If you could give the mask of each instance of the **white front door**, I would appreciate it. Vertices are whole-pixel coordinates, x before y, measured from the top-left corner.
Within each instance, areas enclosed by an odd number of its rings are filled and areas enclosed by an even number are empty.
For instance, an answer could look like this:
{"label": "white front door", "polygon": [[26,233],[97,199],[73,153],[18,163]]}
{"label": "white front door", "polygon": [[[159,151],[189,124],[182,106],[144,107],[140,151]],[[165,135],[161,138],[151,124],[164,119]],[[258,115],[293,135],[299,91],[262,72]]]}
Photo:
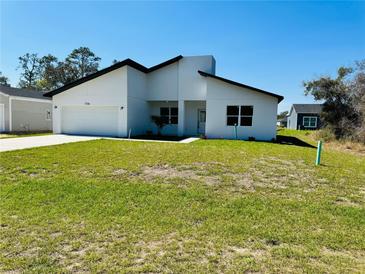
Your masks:
{"label": "white front door", "polygon": [[204,109],[199,109],[198,112],[198,134],[205,134],[206,115],[206,110]]}
{"label": "white front door", "polygon": [[5,130],[5,117],[4,104],[0,104],[0,132],[6,131]]}

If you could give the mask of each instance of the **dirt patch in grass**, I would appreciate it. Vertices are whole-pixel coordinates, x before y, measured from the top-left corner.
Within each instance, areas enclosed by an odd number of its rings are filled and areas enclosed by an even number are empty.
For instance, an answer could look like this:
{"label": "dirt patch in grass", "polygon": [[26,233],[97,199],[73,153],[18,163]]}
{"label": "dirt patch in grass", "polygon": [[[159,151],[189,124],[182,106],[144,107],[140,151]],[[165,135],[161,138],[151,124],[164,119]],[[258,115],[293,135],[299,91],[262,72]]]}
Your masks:
{"label": "dirt patch in grass", "polygon": [[335,202],[336,205],[351,207],[359,207],[360,209],[361,205],[345,197],[338,197]]}
{"label": "dirt patch in grass", "polygon": [[[258,188],[283,189],[294,186],[301,186],[308,192],[313,190],[319,183],[326,183],[326,179],[319,179],[314,177],[313,170],[308,167],[303,161],[295,161],[283,160],[272,157],[258,158],[245,172],[235,170],[226,166],[222,163],[210,162],[205,163],[197,162],[190,165],[184,165],[176,166],[164,165],[148,166],[142,167],[139,177],[148,182],[160,182],[174,184],[202,183],[205,185],[213,187],[224,187],[234,192],[242,190],[249,191],[254,191]],[[242,168],[238,165],[238,169]]]}

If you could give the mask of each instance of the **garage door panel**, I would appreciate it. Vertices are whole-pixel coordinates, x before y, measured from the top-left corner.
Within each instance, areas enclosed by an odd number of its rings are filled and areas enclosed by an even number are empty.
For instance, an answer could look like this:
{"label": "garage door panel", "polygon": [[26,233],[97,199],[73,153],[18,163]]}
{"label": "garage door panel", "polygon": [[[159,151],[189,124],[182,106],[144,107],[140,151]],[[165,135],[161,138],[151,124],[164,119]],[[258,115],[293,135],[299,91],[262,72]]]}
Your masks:
{"label": "garage door panel", "polygon": [[64,106],[62,109],[62,133],[68,134],[87,135],[112,136],[118,136],[118,107],[112,106]]}

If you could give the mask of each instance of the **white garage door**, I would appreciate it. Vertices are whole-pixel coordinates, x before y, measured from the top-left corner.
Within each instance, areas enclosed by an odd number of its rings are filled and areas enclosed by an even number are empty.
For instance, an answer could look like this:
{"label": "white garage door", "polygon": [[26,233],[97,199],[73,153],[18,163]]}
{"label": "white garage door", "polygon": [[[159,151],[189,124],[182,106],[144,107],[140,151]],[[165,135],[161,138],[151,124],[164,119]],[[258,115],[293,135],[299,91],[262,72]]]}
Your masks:
{"label": "white garage door", "polygon": [[62,109],[62,115],[61,119],[62,133],[69,134],[86,135],[109,136],[118,136],[118,107],[110,106],[63,106]]}

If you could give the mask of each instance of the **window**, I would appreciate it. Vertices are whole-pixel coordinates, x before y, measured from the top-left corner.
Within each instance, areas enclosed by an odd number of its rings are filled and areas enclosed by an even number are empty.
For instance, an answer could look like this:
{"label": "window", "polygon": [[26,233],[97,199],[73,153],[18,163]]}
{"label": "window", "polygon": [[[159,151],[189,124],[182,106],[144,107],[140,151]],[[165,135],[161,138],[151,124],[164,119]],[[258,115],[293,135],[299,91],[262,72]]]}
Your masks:
{"label": "window", "polygon": [[236,126],[234,125],[241,126],[252,126],[253,108],[253,106],[227,106],[227,126]]}
{"label": "window", "polygon": [[239,111],[239,106],[227,106],[227,126],[233,126],[238,125]]}
{"label": "window", "polygon": [[240,123],[241,126],[252,126],[253,107],[254,106],[241,106],[240,119],[241,120]]}
{"label": "window", "polygon": [[310,127],[314,128],[317,127],[317,117],[303,117],[303,126],[306,127]]}
{"label": "window", "polygon": [[164,123],[169,124],[178,124],[178,108],[176,107],[161,107],[160,110],[160,115],[164,122]]}
{"label": "window", "polygon": [[51,111],[47,109],[46,112],[46,120],[51,120],[52,114],[51,116]]}

